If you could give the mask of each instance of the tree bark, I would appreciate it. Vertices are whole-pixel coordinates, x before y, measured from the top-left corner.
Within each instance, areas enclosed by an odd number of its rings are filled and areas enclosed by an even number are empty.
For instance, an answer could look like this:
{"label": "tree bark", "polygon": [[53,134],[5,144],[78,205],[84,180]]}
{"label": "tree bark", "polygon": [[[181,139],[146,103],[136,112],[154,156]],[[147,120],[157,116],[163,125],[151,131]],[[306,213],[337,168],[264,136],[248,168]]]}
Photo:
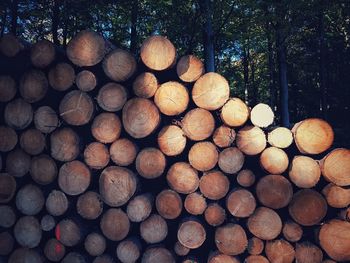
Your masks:
{"label": "tree bark", "polygon": [[59,6],[59,0],[55,0],[53,1],[52,14],[52,32],[53,42],[54,44],[59,45],[58,33],[59,21]]}
{"label": "tree bark", "polygon": [[18,14],[18,0],[12,0],[11,3],[11,32],[13,35],[17,35],[17,30],[18,22],[17,24]]}
{"label": "tree bark", "polygon": [[136,54],[137,50],[137,41],[138,43],[137,32],[138,14],[138,0],[133,0],[131,12],[131,26],[130,45],[130,49],[131,53]]}
{"label": "tree bark", "polygon": [[204,44],[205,60],[205,64],[206,72],[214,72],[215,70],[215,65],[214,44],[214,36],[212,26],[212,10],[210,6],[210,0],[205,0],[202,7],[203,9],[203,13],[205,16],[206,20],[204,30]]}

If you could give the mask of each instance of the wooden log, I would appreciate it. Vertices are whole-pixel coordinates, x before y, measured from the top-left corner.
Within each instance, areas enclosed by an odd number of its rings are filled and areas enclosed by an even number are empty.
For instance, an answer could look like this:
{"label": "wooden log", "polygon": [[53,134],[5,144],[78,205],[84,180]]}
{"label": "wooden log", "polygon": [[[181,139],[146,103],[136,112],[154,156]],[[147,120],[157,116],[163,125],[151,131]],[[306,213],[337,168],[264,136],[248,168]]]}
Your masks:
{"label": "wooden log", "polygon": [[205,242],[206,238],[206,231],[202,224],[194,220],[190,219],[188,219],[181,223],[178,229],[177,234],[178,241],[184,246],[190,249],[195,249],[200,247]]}
{"label": "wooden log", "polygon": [[8,262],[9,263],[21,263],[25,262],[36,263],[43,263],[43,260],[41,256],[37,251],[32,249],[26,248],[20,247],[22,248],[17,248],[10,256]]}
{"label": "wooden log", "polygon": [[75,79],[75,83],[80,90],[84,92],[88,92],[94,90],[97,85],[97,79],[94,73],[88,70],[82,70],[76,75]]}
{"label": "wooden log", "polygon": [[159,71],[165,70],[172,66],[175,62],[176,56],[176,50],[173,44],[167,38],[157,35],[153,35],[155,36],[148,37],[143,43],[141,47],[140,54],[141,59],[144,64],[149,68],[154,70]]}
{"label": "wooden log", "polygon": [[4,117],[6,124],[12,128],[17,130],[21,130],[24,129],[30,125],[33,119],[33,110],[31,105],[20,98],[18,98],[13,100],[6,105],[4,113]]}
{"label": "wooden log", "polygon": [[12,235],[8,232],[6,231],[0,233],[0,256],[5,256],[11,253],[13,249],[14,245],[14,239]]}
{"label": "wooden log", "polygon": [[226,173],[230,174],[234,174],[241,170],[243,166],[245,158],[243,154],[238,148],[234,147],[229,147],[220,152],[218,160],[218,165],[223,172]]}
{"label": "wooden log", "polygon": [[342,188],[331,183],[329,184],[323,188],[322,193],[324,195],[329,206],[337,208],[344,208],[350,205],[350,189]]}
{"label": "wooden log", "polygon": [[350,207],[349,207],[345,209],[343,209],[341,210],[338,215],[341,220],[342,218],[342,220],[350,222]]}
{"label": "wooden log", "polygon": [[251,255],[259,255],[263,252],[265,244],[264,245],[264,241],[256,237],[253,237],[248,240],[247,252]]}
{"label": "wooden log", "polygon": [[253,107],[250,113],[250,119],[253,125],[263,128],[265,128],[269,126],[273,123],[274,119],[274,113],[268,104],[260,103]]}
{"label": "wooden log", "polygon": [[80,143],[78,134],[75,132],[70,128],[62,128],[53,132],[50,137],[50,146],[51,150],[50,152],[52,157],[57,160],[62,162],[71,161],[75,159],[78,156],[79,152],[79,143]]}
{"label": "wooden log", "polygon": [[118,48],[114,50],[107,54],[103,60],[102,66],[103,70],[107,77],[117,82],[123,82],[129,79],[135,72],[137,68],[137,64],[135,59],[133,55],[127,51]]}
{"label": "wooden log", "polygon": [[5,228],[9,228],[11,227],[15,224],[16,220],[16,215],[13,208],[11,206],[5,205],[0,205],[0,215],[1,213],[0,222],[0,227]]}
{"label": "wooden log", "polygon": [[268,147],[261,153],[260,158],[260,164],[262,168],[266,171],[271,174],[281,174],[287,170],[289,163],[289,159],[286,153],[281,149],[274,147]]}
{"label": "wooden log", "polygon": [[0,52],[6,56],[9,57],[13,57],[17,55],[20,51],[24,49],[24,47],[22,43],[14,35],[10,33],[6,33],[8,34],[3,35],[0,40]]}
{"label": "wooden log", "polygon": [[120,138],[113,142],[109,149],[110,153],[111,160],[116,164],[120,166],[127,166],[134,162],[136,158],[137,154],[137,150],[136,146],[133,142],[128,139],[124,138]]}
{"label": "wooden log", "polygon": [[147,218],[148,218],[152,211],[152,207],[153,199],[151,195],[146,193],[147,194],[142,194],[135,197],[128,202],[127,209],[127,214],[130,221],[135,222],[139,222],[143,221]]}
{"label": "wooden log", "polygon": [[19,245],[23,247],[32,248],[36,247],[38,246],[40,242],[42,237],[42,233],[39,222],[35,217],[31,216],[24,216],[20,218],[19,218],[15,225],[13,232],[16,240]]}
{"label": "wooden log", "polygon": [[15,180],[14,177],[6,173],[0,173],[0,202],[1,204],[10,202],[13,197],[15,194],[17,185]]}
{"label": "wooden log", "polygon": [[120,119],[116,114],[104,112],[105,113],[101,113],[95,117],[92,123],[91,128],[91,132],[94,138],[98,141],[102,143],[111,143],[115,141],[119,138],[121,132],[122,126]]}
{"label": "wooden log", "polygon": [[59,122],[58,117],[56,113],[51,107],[47,106],[42,106],[37,109],[34,113],[34,117],[33,121],[34,121],[35,128],[43,133],[47,134],[52,132],[59,126]]}
{"label": "wooden log", "polygon": [[251,126],[246,126],[239,130],[239,131],[236,137],[236,144],[237,146],[244,154],[249,155],[256,155],[260,153],[265,149],[266,145],[266,138],[265,134],[259,127]]}
{"label": "wooden log", "polygon": [[240,262],[238,258],[231,256],[223,254],[218,251],[215,251],[211,253],[210,252],[207,263],[238,263]]}
{"label": "wooden log", "polygon": [[114,112],[118,111],[122,109],[127,100],[127,93],[125,87],[119,84],[111,82],[110,82],[106,84],[99,90],[97,97],[97,102],[100,107],[105,111]]}
{"label": "wooden log", "polygon": [[282,232],[285,239],[291,242],[297,242],[301,239],[303,235],[303,231],[302,227],[298,224],[292,221],[289,220],[285,222],[283,226]]}
{"label": "wooden log", "polygon": [[202,194],[206,197],[212,200],[218,200],[224,197],[225,197],[228,192],[229,188],[229,180],[222,172],[214,170],[204,173],[200,179],[199,187]]}
{"label": "wooden log", "polygon": [[193,145],[190,150],[188,154],[188,159],[190,164],[196,169],[200,171],[207,171],[213,169],[216,165],[218,161],[219,155],[215,145],[212,143],[208,141],[203,141],[205,142],[198,142]]}
{"label": "wooden log", "polygon": [[140,224],[140,235],[145,242],[151,244],[158,243],[162,241],[167,237],[168,233],[168,227],[166,221],[160,216],[156,214],[154,214],[150,216]]}
{"label": "wooden log", "polygon": [[67,211],[68,207],[68,200],[66,196],[63,192],[56,190],[52,190],[48,196],[46,200],[46,209],[51,215],[56,216],[60,216],[64,214]]}
{"label": "wooden log", "polygon": [[295,156],[292,161],[289,170],[289,177],[292,182],[297,186],[301,188],[311,188],[315,186],[318,182],[320,180],[321,172],[320,167],[317,161],[309,157],[298,155],[300,156]]}
{"label": "wooden log", "polygon": [[173,256],[170,251],[165,248],[161,247],[149,247],[151,248],[147,248],[143,254],[142,258],[141,263],[151,263],[155,262],[170,263],[175,263],[175,260]]}
{"label": "wooden log", "polygon": [[141,98],[150,98],[154,96],[158,88],[158,81],[156,77],[153,73],[149,72],[144,72],[137,76],[132,85],[133,89],[135,95]]}
{"label": "wooden log", "polygon": [[223,148],[230,147],[234,141],[236,136],[234,129],[224,125],[222,125],[215,130],[213,134],[213,141],[216,146]]}
{"label": "wooden log", "polygon": [[294,140],[300,152],[304,154],[319,154],[329,149],[333,142],[334,138],[334,133],[332,127],[325,121],[321,119],[313,118],[309,118],[311,119],[306,119],[294,125],[292,131],[294,136]]}
{"label": "wooden log", "polygon": [[8,102],[12,100],[15,96],[17,91],[16,83],[14,79],[11,76],[7,75],[0,75],[0,102]]}
{"label": "wooden log", "polygon": [[139,152],[136,158],[135,164],[137,172],[143,177],[147,179],[153,179],[158,177],[162,175],[165,169],[166,164],[166,160],[164,155],[161,151],[156,148],[145,148]]}
{"label": "wooden log", "polygon": [[176,192],[169,189],[167,189],[162,191],[157,195],[156,200],[156,208],[158,212],[163,218],[168,219],[174,219],[178,217],[181,213],[182,209],[183,206],[181,197]]}
{"label": "wooden log", "polygon": [[226,102],[229,98],[230,90],[229,85],[227,81],[224,77],[217,73],[213,72],[209,72],[200,77],[195,83],[192,90],[192,98],[195,104],[199,107],[208,110],[216,110],[222,107]]}
{"label": "wooden log", "polygon": [[6,160],[6,172],[15,177],[22,177],[26,175],[30,168],[31,164],[31,160],[30,155],[29,155],[21,149],[16,149],[8,153]]}
{"label": "wooden log", "polygon": [[204,109],[199,108],[195,108],[187,112],[183,119],[181,123],[184,134],[190,139],[194,141],[200,141],[209,138],[213,132],[215,127],[215,122],[212,114],[208,111]]}
{"label": "wooden log", "polygon": [[282,239],[279,240],[269,241],[267,241],[265,247],[265,253],[270,262],[293,263],[295,256],[295,252],[294,248],[289,242]]}
{"label": "wooden log", "polygon": [[113,263],[115,262],[113,258],[108,254],[103,254],[103,255],[96,257],[93,261],[93,263]]}
{"label": "wooden log", "polygon": [[164,83],[160,85],[155,94],[154,101],[157,106],[162,113],[169,116],[173,116],[178,115],[182,113],[187,109],[189,101],[189,96],[188,91],[185,86],[184,86],[178,82],[173,81],[169,81]]}
{"label": "wooden log", "polygon": [[58,170],[56,163],[51,157],[45,154],[43,154],[32,158],[30,168],[30,173],[33,180],[37,183],[41,185],[46,185],[51,183],[55,180],[57,176]]}
{"label": "wooden log", "polygon": [[87,262],[82,254],[75,252],[69,252],[64,258],[61,262],[62,263],[85,263]]}
{"label": "wooden log", "polygon": [[35,185],[31,184],[28,184],[19,189],[17,193],[16,198],[16,206],[17,208],[22,214],[27,215],[35,215],[39,213],[42,209],[45,203],[45,199],[43,193],[41,189]]}
{"label": "wooden log", "polygon": [[247,225],[250,232],[255,236],[263,240],[272,240],[276,238],[281,232],[282,228],[282,222],[280,216],[273,210],[269,208],[264,207],[260,207],[255,210],[252,216],[249,217]]}
{"label": "wooden log", "polygon": [[226,213],[224,208],[222,207],[217,203],[210,203],[207,207],[204,213],[204,217],[207,223],[212,226],[218,226],[222,224],[225,221],[226,217]]}
{"label": "wooden log", "polygon": [[187,257],[181,262],[184,263],[199,263],[200,262],[196,257],[190,256],[188,257]]}
{"label": "wooden log", "polygon": [[53,216],[46,214],[48,215],[44,215],[41,219],[40,224],[42,231],[48,232],[54,229],[56,225],[56,222]]}
{"label": "wooden log", "polygon": [[215,243],[219,251],[224,254],[228,255],[232,255],[232,256],[241,254],[246,250],[248,243],[247,237],[245,231],[240,225],[236,224],[229,223],[225,225],[217,228],[215,232]]}
{"label": "wooden log", "polygon": [[59,110],[60,116],[66,122],[71,125],[78,126],[84,125],[88,123],[91,119],[94,111],[94,104],[91,98],[87,93],[77,90],[73,90],[65,95],[61,101],[59,106]]}
{"label": "wooden log", "polygon": [[252,171],[248,169],[243,169],[245,170],[241,170],[237,175],[237,177],[236,179],[238,184],[243,187],[248,187],[252,186],[255,182],[255,175]]}
{"label": "wooden log", "polygon": [[195,191],[196,191],[199,186],[199,179],[197,170],[196,170],[189,164],[185,162],[177,162],[172,165],[169,169],[166,176],[167,181],[170,188],[179,193],[185,194],[189,194],[194,192]]}
{"label": "wooden log", "polygon": [[113,241],[119,241],[123,239],[128,235],[130,227],[130,223],[128,218],[126,214],[121,209],[111,208],[106,211],[103,215],[100,222],[100,227],[104,235],[109,239]]}
{"label": "wooden log", "polygon": [[95,169],[102,169],[107,166],[110,160],[110,157],[108,148],[103,144],[99,142],[93,142],[89,144],[85,147],[84,154],[84,160],[85,162],[90,168]]}
{"label": "wooden log", "polygon": [[1,137],[0,144],[0,151],[3,152],[8,152],[12,150],[16,145],[18,141],[18,137],[16,133],[12,128],[5,126],[0,126],[0,139]]}
{"label": "wooden log", "polygon": [[115,166],[109,166],[103,170],[100,176],[99,181],[99,191],[104,202],[110,206],[116,207],[121,206],[128,202],[130,198],[134,195],[135,191],[136,191],[137,179],[134,173],[130,170],[126,168]]}
{"label": "wooden log", "polygon": [[147,99],[141,98],[133,98],[126,103],[123,109],[122,115],[122,119],[124,128],[128,134],[135,138],[142,138],[146,137],[152,133],[158,126],[160,122],[160,115],[158,109],[153,102]]}
{"label": "wooden log", "polygon": [[45,39],[42,39],[33,44],[30,50],[30,58],[31,62],[35,67],[40,68],[45,68],[51,64],[55,59],[56,55],[56,51],[53,43],[52,42]]}
{"label": "wooden log", "polygon": [[188,254],[190,251],[190,249],[184,246],[178,241],[177,241],[174,246],[174,252],[179,256],[184,256],[188,255]]}
{"label": "wooden log", "polygon": [[206,200],[201,193],[197,192],[195,192],[186,196],[184,203],[184,206],[186,210],[189,214],[195,215],[199,215],[203,214],[207,206]]}
{"label": "wooden log", "polygon": [[244,125],[247,121],[249,117],[250,112],[249,108],[241,99],[237,98],[230,98],[224,105],[221,110],[220,116],[223,122],[227,125],[231,127],[238,127]]}
{"label": "wooden log", "polygon": [[46,258],[50,261],[55,262],[59,262],[64,256],[66,252],[65,247],[64,245],[60,243],[57,239],[53,238],[50,238],[46,243],[44,249],[44,254]]}
{"label": "wooden log", "polygon": [[123,263],[130,263],[137,262],[141,254],[140,247],[140,245],[134,239],[127,239],[122,241],[117,245],[116,254],[118,259]]}
{"label": "wooden log", "polygon": [[95,257],[96,256],[102,255],[106,249],[106,240],[102,235],[95,232],[91,232],[93,233],[88,234],[84,242],[84,247],[88,254]]}
{"label": "wooden log", "polygon": [[269,132],[268,135],[268,142],[271,146],[284,149],[284,148],[288,148],[293,142],[293,135],[291,131],[287,128],[283,127],[278,127]]}
{"label": "wooden log", "polygon": [[76,205],[78,214],[84,219],[93,220],[97,218],[102,214],[103,208],[103,203],[99,194],[95,192],[91,191],[89,191],[79,196],[78,200]]}
{"label": "wooden log", "polygon": [[293,197],[293,189],[291,184],[288,179],[280,175],[268,175],[261,178],[258,182],[256,188],[256,194],[258,199],[263,205],[273,209],[279,209],[287,206],[291,201]]}
{"label": "wooden log", "polygon": [[105,42],[102,36],[97,33],[90,30],[82,30],[70,40],[67,46],[66,52],[69,59],[74,64],[80,67],[87,66],[91,66],[95,65],[100,62],[103,58],[106,52]]}
{"label": "wooden log", "polygon": [[245,189],[237,189],[232,191],[227,195],[226,202],[226,206],[228,210],[234,217],[243,218],[248,217],[254,213],[256,206],[256,201],[252,193],[249,191]]}
{"label": "wooden log", "polygon": [[31,155],[37,155],[41,153],[44,149],[46,145],[45,139],[44,135],[38,130],[33,128],[25,131],[21,134],[19,142],[22,149],[26,152]]}
{"label": "wooden log", "polygon": [[51,87],[56,90],[59,91],[65,91],[72,87],[73,84],[75,80],[75,73],[74,69],[70,64],[66,63],[58,63],[53,67],[49,70],[48,77],[49,82]]}
{"label": "wooden log", "polygon": [[339,148],[332,151],[321,160],[320,165],[321,170],[322,174],[326,180],[335,184],[339,186],[350,186],[350,180],[347,175],[350,170],[350,149]]}
{"label": "wooden log", "polygon": [[19,87],[19,91],[22,98],[26,101],[30,103],[38,102],[44,98],[48,90],[48,81],[43,71],[32,69],[23,74],[20,80]]}
{"label": "wooden log", "polygon": [[307,241],[304,242],[296,244],[295,255],[296,262],[305,263],[315,263],[322,262],[323,256],[323,254],[320,248],[313,244]]}
{"label": "wooden log", "polygon": [[175,125],[167,125],[169,126],[164,126],[159,133],[158,136],[157,140],[159,148],[165,155],[170,156],[175,156],[181,154],[184,150],[186,146],[186,142],[187,140],[181,128]]}
{"label": "wooden log", "polygon": [[185,82],[193,82],[199,79],[205,72],[204,64],[203,63],[200,59],[193,55],[185,55],[180,58],[177,64],[176,68],[177,74],[180,79]]}
{"label": "wooden log", "polygon": [[56,225],[55,232],[55,236],[57,240],[61,242],[64,246],[71,247],[75,246],[80,243],[80,242],[82,238],[82,234],[79,227],[73,220],[69,219],[63,219]]}
{"label": "wooden log", "polygon": [[321,194],[320,194],[314,190],[308,189],[303,189],[294,194],[293,198],[289,205],[289,213],[294,220],[298,223],[304,226],[310,226],[315,225],[320,223],[326,215],[327,211],[327,203]]}

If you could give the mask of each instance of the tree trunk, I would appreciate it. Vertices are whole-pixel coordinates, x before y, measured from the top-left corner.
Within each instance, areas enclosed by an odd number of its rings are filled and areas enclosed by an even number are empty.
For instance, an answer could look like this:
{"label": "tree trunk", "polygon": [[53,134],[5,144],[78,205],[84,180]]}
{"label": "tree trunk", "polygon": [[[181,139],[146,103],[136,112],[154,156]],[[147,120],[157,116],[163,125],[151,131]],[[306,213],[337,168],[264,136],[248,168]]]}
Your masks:
{"label": "tree trunk", "polygon": [[276,91],[275,72],[274,58],[273,49],[273,43],[271,38],[270,29],[270,22],[267,22],[266,29],[267,33],[268,51],[268,60],[269,76],[269,80],[270,102],[270,106],[275,113],[276,110]]}
{"label": "tree trunk", "polygon": [[[323,7],[322,5],[320,10],[319,17],[319,74],[320,92],[321,94],[320,109],[322,113],[323,118],[327,120],[328,115],[327,113],[328,109],[327,102],[327,92],[326,71],[326,51],[325,39],[324,18],[324,12]],[[323,5],[323,2],[320,4]]]}
{"label": "tree trunk", "polygon": [[249,47],[247,50],[245,46],[243,49],[243,66],[244,82],[245,100],[246,104],[250,104],[248,103],[249,93],[248,89],[249,83]]}
{"label": "tree trunk", "polygon": [[54,44],[58,45],[60,44],[59,41],[58,36],[59,18],[59,0],[55,0],[53,1],[52,14],[52,32],[53,42]]}
{"label": "tree trunk", "polygon": [[0,37],[2,37],[4,35],[5,29],[7,22],[6,24],[7,20],[6,22],[7,18],[6,20],[8,14],[8,10],[6,7],[3,11],[3,15],[1,19],[2,20],[1,22],[1,26]]}
{"label": "tree trunk", "polygon": [[12,17],[11,24],[11,32],[13,35],[17,35],[17,29],[18,23],[17,25],[18,13],[18,0],[12,0],[11,3],[11,19]]}
{"label": "tree trunk", "polygon": [[206,20],[204,30],[204,42],[205,60],[205,64],[206,72],[214,72],[215,70],[215,66],[214,45],[214,36],[212,28],[212,13],[210,4],[210,0],[205,0],[202,7],[203,8],[203,12],[206,18]]}
{"label": "tree trunk", "polygon": [[130,52],[134,54],[136,54],[137,50],[137,41],[138,43],[137,32],[138,14],[138,0],[133,0],[131,10],[131,26],[130,45]]}

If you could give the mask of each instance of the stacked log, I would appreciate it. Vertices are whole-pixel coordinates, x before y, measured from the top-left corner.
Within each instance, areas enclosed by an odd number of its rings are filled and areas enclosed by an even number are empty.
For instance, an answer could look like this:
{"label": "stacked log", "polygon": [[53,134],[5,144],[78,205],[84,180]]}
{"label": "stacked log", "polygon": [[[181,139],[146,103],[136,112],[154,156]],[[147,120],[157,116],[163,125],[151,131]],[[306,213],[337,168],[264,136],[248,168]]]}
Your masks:
{"label": "stacked log", "polygon": [[120,262],[223,262],[227,263],[248,262],[350,262],[350,149],[333,148],[334,132],[329,122],[316,118],[309,118],[295,124],[293,128],[271,126],[276,124],[273,110],[266,104],[260,103],[251,108],[239,98],[230,96],[230,85],[224,77],[215,72],[205,73],[202,60],[193,55],[184,55],[177,60],[175,46],[164,36],[152,36],[145,40],[140,51],[140,64],[131,52],[114,47],[95,31],[84,30],[71,39],[64,54],[59,53],[49,40],[39,40],[26,53],[20,41],[12,35],[6,35],[0,39],[0,58],[10,62],[15,57],[28,57],[28,65],[14,69],[0,68],[0,107],[3,121],[0,126],[0,261],[9,262],[78,262],[111,263],[117,257]]}

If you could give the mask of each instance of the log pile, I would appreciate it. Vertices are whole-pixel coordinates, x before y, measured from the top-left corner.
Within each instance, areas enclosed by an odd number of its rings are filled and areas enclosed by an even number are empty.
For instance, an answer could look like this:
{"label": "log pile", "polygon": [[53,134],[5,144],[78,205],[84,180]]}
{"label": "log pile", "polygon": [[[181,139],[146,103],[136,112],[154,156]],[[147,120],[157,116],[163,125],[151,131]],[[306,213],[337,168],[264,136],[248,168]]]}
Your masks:
{"label": "log pile", "polygon": [[177,59],[175,46],[165,37],[153,36],[146,39],[140,50],[140,61],[127,51],[115,47],[94,31],[86,30],[79,33],[70,41],[64,54],[47,40],[41,40],[26,49],[16,37],[5,35],[0,41],[1,60],[0,85],[1,116],[0,135],[0,257],[9,263],[36,262],[152,263],[191,262],[227,263],[246,262],[350,262],[350,149],[332,148],[334,136],[333,129],[326,121],[316,118],[306,119],[294,125],[292,129],[274,126],[274,113],[268,105],[261,103],[250,107],[238,97],[230,97],[230,86],[226,79],[218,73],[205,73],[202,61],[193,55],[186,55]]}

